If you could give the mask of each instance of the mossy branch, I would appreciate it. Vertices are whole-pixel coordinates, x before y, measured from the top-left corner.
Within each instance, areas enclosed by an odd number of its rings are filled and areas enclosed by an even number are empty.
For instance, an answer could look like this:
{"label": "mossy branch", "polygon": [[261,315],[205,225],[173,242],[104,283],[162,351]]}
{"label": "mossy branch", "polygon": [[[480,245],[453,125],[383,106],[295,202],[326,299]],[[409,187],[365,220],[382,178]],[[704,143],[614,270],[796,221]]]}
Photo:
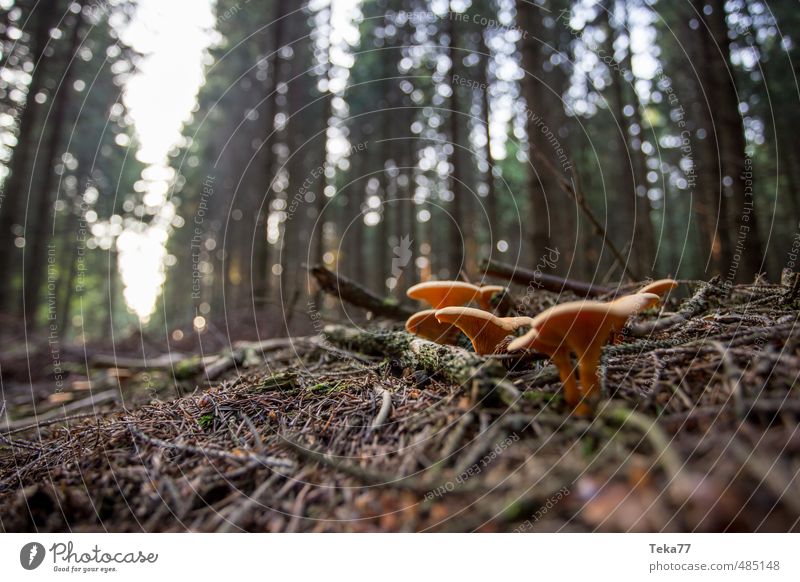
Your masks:
{"label": "mossy branch", "polygon": [[499,362],[484,358],[474,353],[457,347],[442,345],[422,339],[403,331],[367,331],[339,325],[326,326],[323,336],[334,345],[369,355],[380,355],[397,360],[402,366],[424,371],[431,375],[436,375],[446,381],[461,385],[469,385],[476,380],[484,388],[495,388],[505,377],[507,372]]}

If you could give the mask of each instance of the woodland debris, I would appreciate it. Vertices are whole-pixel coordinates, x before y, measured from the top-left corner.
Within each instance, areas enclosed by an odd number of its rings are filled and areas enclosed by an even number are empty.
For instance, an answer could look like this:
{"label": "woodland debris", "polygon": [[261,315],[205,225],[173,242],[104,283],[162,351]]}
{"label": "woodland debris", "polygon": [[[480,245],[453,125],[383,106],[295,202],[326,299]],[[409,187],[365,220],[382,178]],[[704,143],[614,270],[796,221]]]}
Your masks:
{"label": "woodland debris", "polygon": [[332,271],[321,265],[316,265],[309,270],[324,292],[335,297],[339,300],[364,309],[371,312],[376,316],[397,320],[405,320],[414,313],[414,309],[398,303],[393,299],[379,296],[358,283]]}
{"label": "woodland debris", "polygon": [[[138,399],[131,390],[144,389],[135,370],[124,381],[126,409],[107,401],[99,412],[70,414],[16,427],[0,437],[0,529],[7,531],[57,531],[106,529],[116,531],[372,531],[710,531],[799,531],[800,505],[792,497],[800,454],[800,409],[796,389],[800,339],[797,310],[780,300],[787,288],[764,283],[736,287],[691,309],[693,314],[646,338],[605,346],[597,376],[605,396],[592,420],[570,416],[556,368],[533,360],[525,368],[506,370],[497,356],[480,356],[467,349],[436,345],[400,331],[332,326],[323,337],[282,339],[262,346],[235,344],[250,365],[230,368],[205,387],[199,374],[184,382],[198,390],[180,397]],[[563,301],[564,295],[538,290],[542,306]],[[640,324],[650,324],[658,316],[650,310],[638,315]],[[475,397],[488,388],[501,399]],[[20,416],[9,398],[11,418]]]}
{"label": "woodland debris", "polygon": [[336,345],[371,355],[380,355],[397,360],[401,366],[416,370],[422,370],[440,377],[444,380],[460,386],[469,386],[474,380],[489,388],[494,379],[502,379],[507,373],[499,363],[485,359],[474,353],[457,347],[437,344],[414,336],[403,331],[378,331],[370,332],[338,325],[325,326],[324,337]]}
{"label": "woodland debris", "polygon": [[570,291],[580,296],[587,297],[596,297],[613,293],[614,289],[603,286],[576,280],[563,278],[555,275],[534,271],[515,265],[508,264],[491,259],[481,262],[481,267],[488,275],[514,282],[521,285],[558,293],[565,291]]}

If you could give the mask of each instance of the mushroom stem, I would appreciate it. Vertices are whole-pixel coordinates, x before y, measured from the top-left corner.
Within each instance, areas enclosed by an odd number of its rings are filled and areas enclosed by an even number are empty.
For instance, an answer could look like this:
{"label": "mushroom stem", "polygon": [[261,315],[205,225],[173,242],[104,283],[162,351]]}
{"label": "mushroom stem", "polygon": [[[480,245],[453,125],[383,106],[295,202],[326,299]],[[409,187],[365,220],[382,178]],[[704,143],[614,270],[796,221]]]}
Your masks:
{"label": "mushroom stem", "polygon": [[557,367],[564,390],[564,398],[566,403],[571,407],[575,408],[580,404],[581,398],[581,393],[577,385],[574,368],[570,356],[569,351],[565,349],[558,349],[549,356],[552,363]]}
{"label": "mushroom stem", "polygon": [[[566,402],[573,407],[576,415],[591,415],[594,405],[600,396],[600,384],[597,372],[603,346],[613,332],[620,330],[630,316],[658,303],[658,296],[654,294],[635,294],[607,303],[589,301],[560,304],[543,312],[530,322],[531,331],[508,344],[507,350],[512,352],[522,349],[532,349],[547,354],[558,368],[564,385]],[[574,372],[568,358],[571,351],[578,359],[580,390],[575,387]]]}
{"label": "mushroom stem", "polygon": [[601,394],[598,367],[600,362],[602,350],[602,344],[596,342],[586,347],[583,351],[578,353],[578,361],[582,400],[582,404],[592,411],[595,405],[600,399]]}

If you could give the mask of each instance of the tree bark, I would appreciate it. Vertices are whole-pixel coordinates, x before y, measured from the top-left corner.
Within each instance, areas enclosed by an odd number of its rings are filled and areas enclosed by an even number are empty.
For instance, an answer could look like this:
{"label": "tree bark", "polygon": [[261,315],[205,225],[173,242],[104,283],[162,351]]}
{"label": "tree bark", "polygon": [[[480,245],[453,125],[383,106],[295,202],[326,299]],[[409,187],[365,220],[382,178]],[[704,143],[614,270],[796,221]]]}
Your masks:
{"label": "tree bark", "polygon": [[[618,150],[619,190],[616,195],[619,199],[624,218],[623,231],[630,237],[627,241],[629,247],[627,255],[634,265],[637,273],[643,274],[651,272],[654,253],[654,239],[652,222],[650,216],[650,204],[646,194],[640,196],[638,190],[646,187],[643,155],[640,147],[634,147],[630,142],[629,135],[631,123],[638,123],[641,135],[643,131],[635,89],[626,90],[627,84],[635,82],[635,78],[625,79],[621,71],[611,70],[610,100],[615,120],[615,135]],[[607,55],[613,55],[615,45],[622,34],[620,29],[623,25],[614,23],[614,19],[625,23],[627,19],[620,19],[613,0],[608,0],[605,8],[600,10],[608,30],[608,41],[605,48]],[[632,73],[630,39],[622,69]],[[629,124],[625,111],[626,106],[631,107],[636,114]]]}
{"label": "tree bark", "polygon": [[467,200],[467,194],[464,185],[465,179],[461,147],[459,126],[463,124],[465,119],[461,114],[460,92],[457,81],[461,74],[460,62],[463,54],[459,49],[458,42],[458,29],[457,24],[460,14],[450,11],[448,15],[447,26],[447,32],[449,37],[448,56],[451,62],[450,76],[452,94],[450,101],[449,124],[449,140],[453,150],[450,159],[452,170],[449,186],[453,199],[451,206],[452,215],[448,222],[450,226],[449,243],[447,247],[449,255],[447,268],[451,277],[456,279],[462,270],[466,270],[465,258],[469,235],[469,228],[465,226],[466,217],[464,211]]}
{"label": "tree bark", "polygon": [[748,162],[750,179],[746,179],[748,164],[746,157],[743,119],[739,110],[739,101],[731,58],[731,51],[724,0],[710,0],[711,14],[702,13],[710,35],[703,35],[713,59],[709,84],[712,107],[711,111],[720,140],[720,164],[723,196],[728,196],[727,213],[727,224],[731,248],[731,258],[727,268],[735,271],[735,280],[748,281],[761,271],[764,259],[752,178],[752,161]]}
{"label": "tree bark", "polygon": [[84,28],[84,22],[81,12],[75,15],[67,52],[68,58],[60,84],[60,89],[55,95],[50,133],[44,158],[42,162],[43,172],[42,184],[31,215],[33,223],[30,236],[26,236],[26,245],[23,253],[24,261],[24,311],[27,325],[36,328],[36,312],[39,305],[39,294],[47,264],[44,250],[50,238],[49,226],[52,222],[52,190],[55,177],[54,165],[59,156],[68,107],[73,93],[72,82],[74,75],[77,52],[82,42],[81,35]]}
{"label": "tree bark", "polygon": [[556,271],[565,273],[571,263],[573,251],[574,224],[572,208],[561,199],[557,176],[543,167],[536,157],[547,159],[560,175],[571,172],[565,147],[561,140],[560,131],[566,124],[566,117],[561,97],[566,86],[566,76],[555,67],[549,71],[545,71],[544,62],[544,43],[555,43],[554,34],[543,25],[544,16],[553,12],[545,13],[539,6],[524,0],[516,0],[519,27],[528,32],[521,41],[521,48],[524,77],[520,84],[526,105],[526,130],[528,137],[528,178],[527,195],[530,201],[530,217],[528,226],[533,258],[545,255],[548,247],[558,246],[563,260],[556,267]]}
{"label": "tree bark", "polygon": [[21,253],[14,243],[13,227],[19,220],[19,208],[27,193],[25,186],[26,182],[30,177],[29,170],[31,154],[35,146],[33,133],[40,111],[35,100],[36,96],[41,90],[48,71],[44,59],[44,51],[50,39],[49,31],[58,15],[56,10],[41,7],[35,13],[32,40],[32,60],[34,67],[24,106],[21,112],[17,136],[17,144],[14,148],[9,165],[10,174],[3,189],[3,194],[0,198],[0,270],[6,278],[6,283],[0,286],[0,310],[8,309],[8,295],[12,288],[11,284],[19,266]]}
{"label": "tree bark", "polygon": [[481,89],[483,122],[486,142],[485,152],[487,167],[485,178],[487,187],[486,202],[486,211],[488,218],[488,227],[487,237],[490,248],[494,243],[494,237],[503,232],[498,213],[498,205],[494,173],[494,165],[491,150],[491,133],[490,129],[491,111],[489,84],[489,64],[491,59],[485,37],[485,31],[479,31],[480,39],[479,51],[480,57],[478,68],[479,74],[478,79]]}

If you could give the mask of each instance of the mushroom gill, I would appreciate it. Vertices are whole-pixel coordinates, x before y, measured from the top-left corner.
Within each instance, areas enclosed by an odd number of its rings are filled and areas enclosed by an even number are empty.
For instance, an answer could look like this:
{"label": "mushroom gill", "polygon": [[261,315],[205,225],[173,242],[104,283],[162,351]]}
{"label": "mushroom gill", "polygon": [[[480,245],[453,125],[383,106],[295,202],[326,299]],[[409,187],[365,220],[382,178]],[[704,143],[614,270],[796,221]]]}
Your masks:
{"label": "mushroom gill", "polygon": [[457,327],[444,323],[440,323],[435,316],[436,310],[431,309],[418,312],[409,317],[405,325],[405,329],[410,333],[441,344],[452,345],[457,345],[460,333]]}

